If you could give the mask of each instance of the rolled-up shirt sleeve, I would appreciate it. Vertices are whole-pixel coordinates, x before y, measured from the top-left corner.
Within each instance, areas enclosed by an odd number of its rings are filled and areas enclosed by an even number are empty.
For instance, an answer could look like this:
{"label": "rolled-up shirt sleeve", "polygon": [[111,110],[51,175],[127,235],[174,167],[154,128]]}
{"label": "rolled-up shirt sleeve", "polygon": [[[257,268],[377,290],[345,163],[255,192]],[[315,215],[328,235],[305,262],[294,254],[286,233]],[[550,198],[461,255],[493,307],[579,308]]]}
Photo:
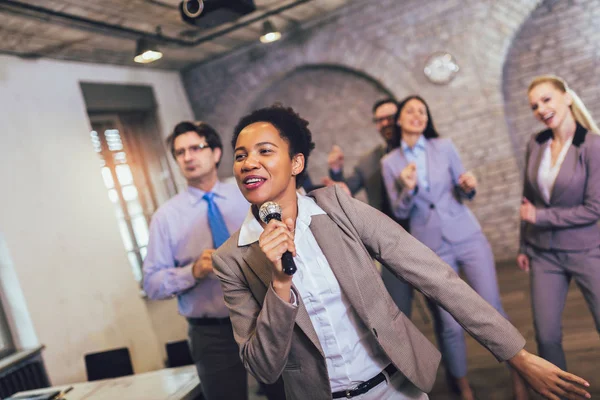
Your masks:
{"label": "rolled-up shirt sleeve", "polygon": [[155,214],[150,225],[150,229],[149,242],[147,248],[147,254],[144,260],[143,267],[143,288],[149,298],[155,300],[168,298],[181,293],[195,286],[196,280],[192,273],[193,261],[181,267],[175,266],[175,258],[173,253],[170,239],[166,224],[162,221],[161,214]]}

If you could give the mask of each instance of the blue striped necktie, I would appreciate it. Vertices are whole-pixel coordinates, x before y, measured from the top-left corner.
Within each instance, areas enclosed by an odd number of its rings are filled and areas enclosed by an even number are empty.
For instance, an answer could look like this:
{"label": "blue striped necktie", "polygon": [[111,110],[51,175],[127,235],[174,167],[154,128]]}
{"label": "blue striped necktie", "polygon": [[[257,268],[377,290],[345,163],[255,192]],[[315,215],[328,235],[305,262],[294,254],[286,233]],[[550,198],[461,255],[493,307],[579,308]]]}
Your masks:
{"label": "blue striped necktie", "polygon": [[213,243],[215,249],[222,245],[230,236],[226,225],[223,217],[217,205],[214,200],[215,193],[210,192],[204,193],[203,199],[207,201],[208,205],[208,219],[213,239]]}

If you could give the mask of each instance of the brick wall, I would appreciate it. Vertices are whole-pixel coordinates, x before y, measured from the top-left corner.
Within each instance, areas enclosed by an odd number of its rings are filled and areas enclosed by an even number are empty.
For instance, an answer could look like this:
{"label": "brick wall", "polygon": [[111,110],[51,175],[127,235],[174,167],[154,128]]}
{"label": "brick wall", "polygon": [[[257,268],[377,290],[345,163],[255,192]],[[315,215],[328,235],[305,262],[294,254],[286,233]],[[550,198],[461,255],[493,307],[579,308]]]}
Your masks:
{"label": "brick wall", "polygon": [[[264,90],[248,108],[252,110],[278,102],[292,106],[302,117],[308,120],[317,150],[310,155],[308,172],[316,185],[322,177],[327,175],[327,151],[335,143],[343,148],[349,165],[353,165],[365,151],[381,143],[380,135],[375,129],[370,117],[372,106],[378,99],[390,96],[389,92],[377,83],[353,71],[323,65],[297,69],[284,76]],[[323,112],[323,104],[327,104],[327,111]]]}
{"label": "brick wall", "polygon": [[520,155],[519,162],[523,164],[525,147],[532,134],[544,129],[543,125],[535,120],[531,112],[526,92],[531,79],[538,75],[551,73],[561,76],[581,98],[597,122],[600,117],[600,3],[596,0],[586,0],[574,1],[548,1],[534,11],[529,19],[525,22],[513,41],[504,68],[504,76],[503,91],[505,99],[505,113],[516,154]]}
{"label": "brick wall", "polygon": [[[374,133],[369,121],[371,117],[368,105],[382,92],[388,91],[399,98],[414,93],[422,95],[429,103],[437,128],[443,136],[452,138],[459,150],[466,168],[473,170],[480,180],[479,194],[471,207],[479,219],[498,259],[514,259],[517,247],[518,210],[521,188],[520,169],[505,120],[502,90],[503,64],[511,42],[523,23],[541,1],[537,0],[404,0],[376,0],[368,2],[357,1],[269,46],[254,45],[218,60],[188,69],[182,74],[195,115],[215,125],[228,141],[233,127],[240,116],[262,101],[282,100],[310,116],[318,146],[311,161],[310,171],[317,180],[324,171],[325,156],[330,144],[343,136],[345,151],[353,157],[371,146]],[[431,53],[444,49],[455,56],[462,69],[450,85],[440,86],[429,83],[423,74],[424,62]],[[231,150],[227,148],[221,174],[230,175]],[[338,128],[354,125],[359,129]],[[347,164],[348,172],[352,166],[352,158]],[[334,93],[344,94],[336,99]],[[363,75],[351,74],[349,70]]]}

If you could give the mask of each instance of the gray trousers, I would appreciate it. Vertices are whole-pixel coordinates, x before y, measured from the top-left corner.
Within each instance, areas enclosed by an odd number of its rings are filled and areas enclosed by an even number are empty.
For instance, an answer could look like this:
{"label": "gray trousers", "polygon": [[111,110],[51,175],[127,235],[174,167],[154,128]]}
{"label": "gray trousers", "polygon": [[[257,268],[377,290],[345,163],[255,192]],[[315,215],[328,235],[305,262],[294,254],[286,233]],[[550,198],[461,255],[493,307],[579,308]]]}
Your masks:
{"label": "gray trousers", "polygon": [[248,400],[248,390],[247,373],[239,357],[239,349],[234,339],[231,324],[200,326],[189,324],[189,337],[191,354],[196,366],[201,384],[203,393],[206,400]]}
{"label": "gray trousers", "polygon": [[[457,243],[451,243],[444,241],[442,247],[435,251],[437,255],[457,272],[462,271],[467,281],[475,291],[501,314],[506,317],[501,302],[497,279],[494,259],[490,244],[482,232],[478,232],[464,241]],[[463,329],[449,313],[442,308],[429,301],[434,320],[436,337],[448,373],[454,378],[461,378],[467,375],[467,364],[466,343]]]}
{"label": "gray trousers", "polygon": [[561,320],[571,279],[575,280],[583,295],[593,316],[597,331],[600,332],[600,247],[582,251],[547,251],[530,247],[526,251],[530,258],[531,280],[531,294],[533,317],[539,355],[566,371],[566,360],[562,345],[562,327]]}

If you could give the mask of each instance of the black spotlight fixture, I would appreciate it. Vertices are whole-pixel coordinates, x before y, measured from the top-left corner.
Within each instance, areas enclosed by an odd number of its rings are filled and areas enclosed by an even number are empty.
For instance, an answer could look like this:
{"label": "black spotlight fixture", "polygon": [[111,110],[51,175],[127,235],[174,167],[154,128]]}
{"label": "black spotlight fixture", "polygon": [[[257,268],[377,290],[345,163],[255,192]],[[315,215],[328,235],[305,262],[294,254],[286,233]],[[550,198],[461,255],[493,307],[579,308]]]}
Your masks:
{"label": "black spotlight fixture", "polygon": [[281,37],[281,33],[276,29],[274,25],[270,20],[263,21],[263,26],[262,33],[259,40],[263,43],[270,43],[279,40]]}
{"label": "black spotlight fixture", "polygon": [[183,21],[198,28],[207,29],[213,28],[223,24],[233,22],[243,16],[257,10],[253,0],[182,0],[179,4],[180,15]]}
{"label": "black spotlight fixture", "polygon": [[180,6],[182,14],[191,19],[195,19],[199,17],[202,13],[204,9],[204,0],[185,0],[181,2]]}
{"label": "black spotlight fixture", "polygon": [[150,63],[162,58],[163,54],[160,51],[157,46],[147,39],[143,38],[137,39],[136,47],[136,51],[134,59],[135,62],[145,64]]}

